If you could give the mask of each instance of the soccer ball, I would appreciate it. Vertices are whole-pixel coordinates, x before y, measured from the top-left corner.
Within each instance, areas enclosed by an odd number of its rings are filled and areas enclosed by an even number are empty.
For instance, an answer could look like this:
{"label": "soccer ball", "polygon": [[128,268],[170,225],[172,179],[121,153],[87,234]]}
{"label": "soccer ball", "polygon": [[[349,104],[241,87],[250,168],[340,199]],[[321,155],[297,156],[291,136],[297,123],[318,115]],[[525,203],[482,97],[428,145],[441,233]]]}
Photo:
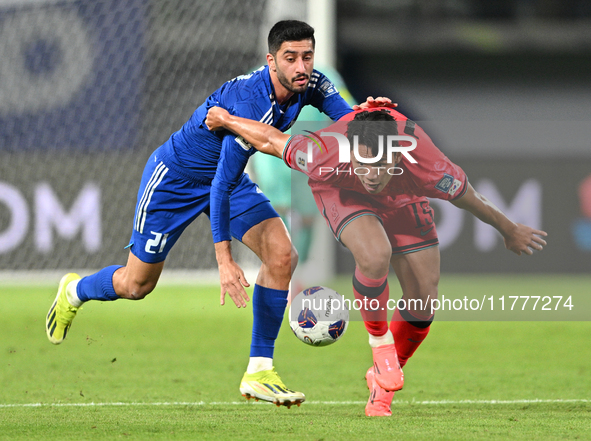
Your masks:
{"label": "soccer ball", "polygon": [[289,311],[290,326],[296,337],[305,343],[314,346],[324,346],[332,344],[341,338],[348,326],[349,312],[340,294],[333,290],[322,286],[315,286],[301,292],[292,300]]}

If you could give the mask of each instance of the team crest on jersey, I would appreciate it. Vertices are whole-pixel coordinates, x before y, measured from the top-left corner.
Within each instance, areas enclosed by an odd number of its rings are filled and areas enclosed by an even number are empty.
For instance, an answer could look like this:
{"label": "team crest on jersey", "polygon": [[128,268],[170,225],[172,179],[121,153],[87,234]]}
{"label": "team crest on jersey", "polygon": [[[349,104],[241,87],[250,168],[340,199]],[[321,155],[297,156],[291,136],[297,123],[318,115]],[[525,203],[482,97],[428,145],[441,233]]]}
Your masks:
{"label": "team crest on jersey", "polygon": [[325,78],[321,84],[320,83],[319,89],[325,98],[333,95],[337,93],[338,93],[338,91],[335,86],[330,80],[326,79]]}
{"label": "team crest on jersey", "polygon": [[448,193],[454,182],[454,177],[448,174],[444,173],[443,177],[435,186],[436,189],[444,193]]}

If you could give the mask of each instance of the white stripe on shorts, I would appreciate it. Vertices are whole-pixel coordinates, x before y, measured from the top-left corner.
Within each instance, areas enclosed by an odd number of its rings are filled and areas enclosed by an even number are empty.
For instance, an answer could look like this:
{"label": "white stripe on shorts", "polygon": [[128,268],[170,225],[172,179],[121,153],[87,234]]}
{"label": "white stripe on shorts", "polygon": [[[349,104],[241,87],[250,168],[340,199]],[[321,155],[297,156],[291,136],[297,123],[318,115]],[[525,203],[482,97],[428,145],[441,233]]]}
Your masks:
{"label": "white stripe on shorts", "polygon": [[138,232],[139,230],[140,218],[141,208],[145,203],[148,196],[149,191],[154,182],[158,177],[159,172],[165,167],[161,161],[156,167],[154,171],[147,184],[143,194],[138,204],[136,215],[136,219],[134,227]]}
{"label": "white stripe on shorts", "polygon": [[161,182],[168,169],[163,162],[160,162],[154,171],[146,187],[138,205],[136,216],[136,222],[134,227],[139,233],[143,233],[147,210],[147,208],[150,202],[155,189]]}

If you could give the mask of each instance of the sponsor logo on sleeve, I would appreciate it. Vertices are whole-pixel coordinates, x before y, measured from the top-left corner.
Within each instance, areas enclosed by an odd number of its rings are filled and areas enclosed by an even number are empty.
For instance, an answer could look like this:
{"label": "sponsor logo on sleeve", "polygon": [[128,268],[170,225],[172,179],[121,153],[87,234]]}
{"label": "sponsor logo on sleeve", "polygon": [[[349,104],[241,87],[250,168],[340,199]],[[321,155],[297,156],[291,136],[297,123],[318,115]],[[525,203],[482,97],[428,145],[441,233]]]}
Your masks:
{"label": "sponsor logo on sleeve", "polygon": [[307,154],[303,152],[298,150],[295,155],[296,161],[297,166],[302,170],[306,172],[308,172],[307,161]]}
{"label": "sponsor logo on sleeve", "polygon": [[441,179],[435,186],[436,189],[444,193],[448,193],[454,182],[454,177],[448,174],[444,173],[444,175]]}
{"label": "sponsor logo on sleeve", "polygon": [[331,81],[327,79],[324,79],[321,84],[320,83],[319,89],[325,98],[333,95],[339,92]]}
{"label": "sponsor logo on sleeve", "polygon": [[454,179],[453,185],[451,187],[448,192],[451,195],[449,196],[454,196],[458,189],[460,189],[462,185],[462,181],[458,180],[459,179]]}
{"label": "sponsor logo on sleeve", "polygon": [[248,151],[254,147],[253,145],[249,143],[242,137],[241,136],[237,136],[235,139],[236,142],[246,151]]}

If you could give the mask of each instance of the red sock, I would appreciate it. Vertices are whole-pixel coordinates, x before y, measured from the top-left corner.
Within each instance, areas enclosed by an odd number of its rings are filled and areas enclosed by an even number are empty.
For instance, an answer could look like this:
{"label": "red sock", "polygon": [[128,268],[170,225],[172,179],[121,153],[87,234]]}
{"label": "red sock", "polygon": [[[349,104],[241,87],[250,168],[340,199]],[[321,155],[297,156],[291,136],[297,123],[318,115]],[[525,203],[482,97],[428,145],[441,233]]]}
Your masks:
{"label": "red sock", "polygon": [[390,325],[390,329],[393,335],[399,362],[401,367],[405,365],[409,359],[427,336],[428,335],[433,317],[426,320],[414,317],[406,310],[402,310],[402,314],[397,308],[393,315]]}
{"label": "red sock", "polygon": [[356,300],[361,301],[361,314],[366,328],[369,333],[375,336],[383,336],[388,331],[387,314],[387,304],[389,297],[389,287],[387,279],[387,275],[379,279],[371,279],[365,276],[356,268],[353,278],[353,290]]}

